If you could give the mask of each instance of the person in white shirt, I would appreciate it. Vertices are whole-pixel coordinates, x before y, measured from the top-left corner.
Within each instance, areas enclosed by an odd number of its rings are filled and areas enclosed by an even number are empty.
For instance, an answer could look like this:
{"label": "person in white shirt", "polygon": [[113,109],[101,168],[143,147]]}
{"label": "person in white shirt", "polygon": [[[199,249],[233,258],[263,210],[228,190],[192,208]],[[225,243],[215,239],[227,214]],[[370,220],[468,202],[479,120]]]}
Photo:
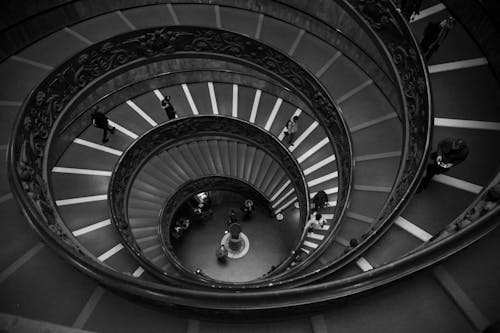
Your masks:
{"label": "person in white shirt", "polygon": [[311,217],[307,223],[306,222],[305,230],[309,231],[316,230],[321,230],[326,223],[326,219],[319,213],[314,212],[311,216]]}

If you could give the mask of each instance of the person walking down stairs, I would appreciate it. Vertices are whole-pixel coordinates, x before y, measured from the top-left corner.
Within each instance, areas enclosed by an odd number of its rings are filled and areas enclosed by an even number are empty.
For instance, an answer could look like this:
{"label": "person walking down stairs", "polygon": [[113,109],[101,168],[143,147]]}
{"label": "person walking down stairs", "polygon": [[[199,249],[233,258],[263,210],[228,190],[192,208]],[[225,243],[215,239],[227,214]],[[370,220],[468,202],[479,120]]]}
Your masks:
{"label": "person walking down stairs", "polygon": [[171,100],[171,97],[170,96],[166,96],[161,102],[161,106],[162,108],[165,112],[168,120],[175,119],[176,115],[175,109],[174,108],[170,100]]}
{"label": "person walking down stairs", "polygon": [[400,2],[400,6],[401,14],[409,21],[411,20],[414,15],[418,15],[420,13],[420,9],[422,5],[423,0],[401,0]]}
{"label": "person walking down stairs", "polygon": [[314,205],[314,209],[318,211],[322,209],[327,206],[328,200],[328,198],[327,193],[321,190],[317,192],[312,201]]}
{"label": "person walking down stairs", "polygon": [[298,122],[299,116],[295,116],[288,120],[286,124],[285,137],[290,145],[293,146],[293,142],[298,131]]}
{"label": "person walking down stairs", "polygon": [[91,121],[94,127],[98,128],[103,130],[103,134],[102,143],[106,143],[110,140],[107,138],[107,134],[109,130],[113,134],[115,130],[115,128],[110,126],[106,115],[96,110],[93,110],[91,114]]}
{"label": "person walking down stairs", "polygon": [[305,229],[306,231],[311,232],[314,230],[320,230],[322,229],[326,222],[325,218],[319,213],[316,212],[312,214],[309,220],[306,224]]}
{"label": "person walking down stairs", "polygon": [[468,147],[464,140],[457,138],[448,138],[441,140],[438,144],[438,148],[437,152],[433,152],[430,157],[432,161],[427,167],[426,174],[419,185],[418,192],[419,192],[427,187],[430,181],[435,175],[444,173],[465,160],[468,155],[469,151]]}
{"label": "person walking down stairs", "polygon": [[430,22],[426,27],[424,31],[423,38],[420,44],[426,61],[429,61],[431,57],[437,50],[443,42],[447,36],[450,30],[455,26],[455,20],[452,16],[439,22]]}

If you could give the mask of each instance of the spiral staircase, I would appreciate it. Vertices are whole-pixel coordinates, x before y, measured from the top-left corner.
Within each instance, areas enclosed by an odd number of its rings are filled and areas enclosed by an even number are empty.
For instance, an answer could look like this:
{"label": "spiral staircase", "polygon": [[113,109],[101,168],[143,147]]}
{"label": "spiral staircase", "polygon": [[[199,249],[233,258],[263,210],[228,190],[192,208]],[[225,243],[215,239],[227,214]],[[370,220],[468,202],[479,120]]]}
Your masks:
{"label": "spiral staircase", "polygon": [[[129,1],[61,1],[57,4],[3,4],[0,106],[0,145],[4,167],[0,173],[0,209],[3,228],[0,267],[0,329],[15,332],[145,331],[200,332],[480,332],[500,321],[500,265],[496,259],[499,238],[497,207],[471,223],[466,215],[500,179],[499,59],[495,52],[498,39],[498,18],[477,1],[424,1],[422,12],[407,24],[390,1],[328,0],[306,3],[298,1]],[[176,210],[189,195],[219,187],[236,191],[249,187],[264,203],[286,241],[285,259],[260,277],[237,282],[216,278],[184,266],[170,243],[170,225]],[[431,150],[445,137],[462,137],[470,147],[469,159],[442,175],[436,176],[426,190],[415,193]],[[416,45],[427,23],[452,15],[459,22],[427,65]],[[303,230],[312,210],[311,199],[321,190],[329,196],[327,206],[320,211],[327,221],[321,229]],[[107,143],[102,143],[102,132],[90,125],[90,113],[95,107],[106,113],[115,132]],[[299,115],[299,131],[291,145],[284,132],[287,120]],[[159,102],[169,95],[178,116],[168,120]]]}

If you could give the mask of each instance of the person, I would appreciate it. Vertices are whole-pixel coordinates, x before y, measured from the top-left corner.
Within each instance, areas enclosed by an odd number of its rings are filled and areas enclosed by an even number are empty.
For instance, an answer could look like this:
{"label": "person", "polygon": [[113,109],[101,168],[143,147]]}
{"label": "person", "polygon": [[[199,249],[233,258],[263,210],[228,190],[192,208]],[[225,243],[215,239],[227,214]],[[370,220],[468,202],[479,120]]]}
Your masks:
{"label": "person", "polygon": [[211,219],[214,213],[213,211],[207,203],[203,204],[200,204],[200,208],[202,211],[202,217],[203,221],[207,221],[207,220]]}
{"label": "person", "polygon": [[107,134],[109,130],[113,134],[115,130],[115,128],[110,126],[108,122],[108,119],[106,115],[96,110],[93,110],[91,114],[91,120],[94,127],[98,128],[103,129],[103,135],[102,142],[105,143],[109,141],[110,140],[107,138]]}
{"label": "person", "polygon": [[176,240],[180,240],[183,235],[183,231],[182,227],[178,226],[174,226],[174,227],[171,234],[173,239]]}
{"label": "person", "polygon": [[219,262],[226,263],[228,256],[228,250],[226,249],[224,244],[221,244],[219,248],[218,248],[216,252],[216,256]]}
{"label": "person", "polygon": [[187,230],[189,228],[190,224],[190,219],[186,218],[182,218],[180,222],[180,226],[181,226],[183,230]]}
{"label": "person", "polygon": [[420,10],[423,0],[401,0],[401,12],[404,17],[409,21],[411,20],[414,15],[418,15],[420,12]]}
{"label": "person", "polygon": [[467,145],[464,140],[457,138],[445,138],[438,143],[438,151],[431,153],[432,162],[427,167],[426,174],[419,185],[418,192],[426,188],[434,175],[445,173],[453,167],[464,161],[468,155],[469,151]]}
{"label": "person", "polygon": [[174,108],[171,102],[170,103],[171,98],[170,96],[166,96],[161,102],[161,106],[162,108],[165,112],[168,120],[174,119],[176,117],[176,113]]}
{"label": "person", "polygon": [[305,228],[308,232],[312,232],[314,230],[321,230],[326,223],[325,219],[320,213],[314,212],[307,223]]}
{"label": "person", "polygon": [[195,217],[196,222],[197,221],[201,220],[202,212],[202,207],[199,207],[203,205],[201,204],[199,204],[198,206],[193,209],[193,213]]}
{"label": "person", "polygon": [[242,211],[244,215],[243,219],[246,220],[250,219],[252,216],[254,208],[253,207],[253,201],[249,199],[245,200],[244,204],[241,208]]}
{"label": "person", "polygon": [[208,209],[208,205],[203,203],[199,203],[193,210],[194,217],[195,221],[204,223],[208,221],[213,215],[213,210],[209,208]]}
{"label": "person", "polygon": [[326,193],[326,192],[322,191],[322,190],[317,192],[312,201],[313,201],[314,207],[317,210],[321,209],[325,207],[328,201],[328,197]]}
{"label": "person", "polygon": [[236,212],[232,209],[230,212],[228,219],[228,227],[232,224],[237,222]]}
{"label": "person", "polygon": [[308,253],[303,250],[302,248],[298,250],[294,259],[297,262],[301,262],[305,260],[307,258],[308,254]]}
{"label": "person", "polygon": [[298,131],[298,123],[299,117],[295,116],[293,117],[287,121],[286,125],[285,136],[287,138],[289,145],[293,146],[293,142]]}
{"label": "person", "polygon": [[355,238],[351,238],[349,242],[349,246],[346,247],[344,251],[344,254],[348,253],[350,251],[359,245],[359,241]]}
{"label": "person", "polygon": [[423,38],[420,44],[426,61],[429,61],[433,53],[436,52],[439,47],[455,24],[455,20],[452,16],[439,22],[430,22],[426,27],[424,31]]}

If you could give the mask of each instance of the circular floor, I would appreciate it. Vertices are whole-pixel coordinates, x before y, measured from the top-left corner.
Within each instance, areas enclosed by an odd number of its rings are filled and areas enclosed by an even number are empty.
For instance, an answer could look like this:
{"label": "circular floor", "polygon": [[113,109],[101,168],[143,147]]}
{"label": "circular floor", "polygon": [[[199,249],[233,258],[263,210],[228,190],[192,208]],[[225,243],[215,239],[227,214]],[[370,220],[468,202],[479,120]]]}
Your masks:
{"label": "circular floor", "polygon": [[[278,222],[269,216],[268,211],[261,207],[257,207],[251,220],[243,221],[241,212],[239,208],[246,198],[231,192],[218,192],[212,196],[212,207],[214,214],[210,220],[204,224],[192,224],[188,232],[181,241],[177,243],[174,251],[186,269],[194,271],[199,268],[207,275],[218,280],[230,282],[247,282],[260,277],[271,270],[272,266],[277,265],[287,257],[291,250],[290,243],[285,240],[284,233],[296,233],[295,223],[286,224]],[[231,209],[236,210],[238,217],[238,222],[242,227],[242,231],[248,239],[250,245],[246,254],[239,258],[228,258],[226,263],[218,262],[215,255],[227,228],[227,216]]]}

